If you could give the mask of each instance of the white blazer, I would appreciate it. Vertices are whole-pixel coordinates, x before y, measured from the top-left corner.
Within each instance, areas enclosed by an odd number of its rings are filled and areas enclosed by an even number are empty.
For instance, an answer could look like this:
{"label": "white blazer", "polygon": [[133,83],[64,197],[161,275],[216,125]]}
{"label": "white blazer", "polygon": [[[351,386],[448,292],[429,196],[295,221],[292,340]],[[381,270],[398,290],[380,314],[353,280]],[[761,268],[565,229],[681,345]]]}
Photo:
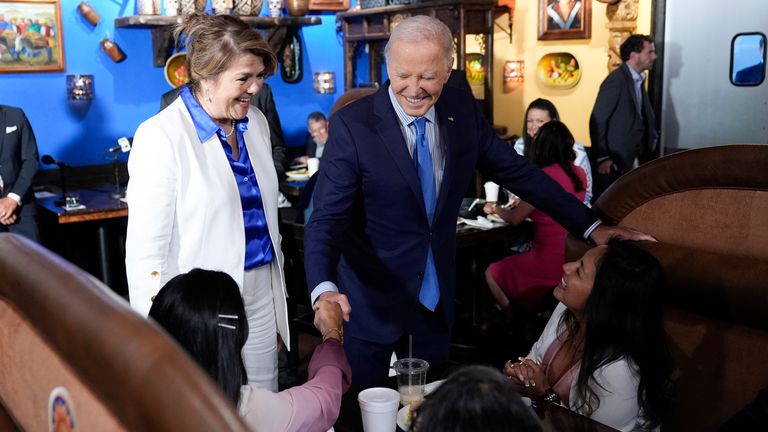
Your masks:
{"label": "white blazer", "polygon": [[[140,125],[136,131],[128,163],[129,179],[127,194],[129,213],[126,243],[126,268],[131,306],[142,314],[147,316],[153,298],[167,281],[179,274],[198,268],[222,271],[232,276],[242,290],[244,273],[245,245],[244,223],[239,191],[227,157],[216,134],[204,142],[200,142],[191,117],[181,98],[177,98],[171,105]],[[244,139],[261,193],[266,220],[274,251],[274,260],[271,264],[272,282],[277,329],[286,345],[290,346],[283,265],[277,208],[278,181],[273,162],[267,121],[261,112],[251,106],[248,114],[249,122]]]}

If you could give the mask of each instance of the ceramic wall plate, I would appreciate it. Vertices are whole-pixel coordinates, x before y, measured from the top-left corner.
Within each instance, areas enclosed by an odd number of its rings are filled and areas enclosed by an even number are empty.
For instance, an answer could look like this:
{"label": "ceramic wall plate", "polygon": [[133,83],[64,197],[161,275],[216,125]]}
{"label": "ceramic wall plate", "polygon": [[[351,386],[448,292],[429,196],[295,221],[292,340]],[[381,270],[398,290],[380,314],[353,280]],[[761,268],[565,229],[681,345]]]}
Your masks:
{"label": "ceramic wall plate", "polygon": [[177,53],[170,57],[166,62],[164,70],[165,79],[173,88],[178,87],[187,83],[189,79],[187,67],[187,58],[186,53]]}
{"label": "ceramic wall plate", "polygon": [[579,81],[581,77],[581,72],[579,63],[575,57],[569,53],[559,52],[561,53],[552,53],[544,55],[539,61],[536,70],[537,80],[542,84],[548,87],[562,89],[566,89],[574,87]]}

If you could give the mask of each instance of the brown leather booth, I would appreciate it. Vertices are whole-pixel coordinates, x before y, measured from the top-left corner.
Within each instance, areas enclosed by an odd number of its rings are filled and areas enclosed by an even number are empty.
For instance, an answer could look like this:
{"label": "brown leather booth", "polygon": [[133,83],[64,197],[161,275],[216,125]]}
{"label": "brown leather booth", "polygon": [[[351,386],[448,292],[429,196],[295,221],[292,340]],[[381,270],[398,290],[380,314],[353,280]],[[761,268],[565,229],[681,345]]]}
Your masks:
{"label": "brown leather booth", "polygon": [[[713,431],[756,396],[759,389],[768,386],[768,221],[768,145],[729,145],[687,151],[664,157],[642,166],[619,179],[596,203],[596,210],[609,222],[638,229],[654,235],[660,242],[641,244],[661,261],[666,273],[667,307],[665,322],[676,367],[674,378],[674,402],[672,416],[665,422],[664,431]],[[568,259],[578,258],[588,245],[570,236],[565,247]]]}
{"label": "brown leather booth", "polygon": [[132,311],[127,303],[94,278],[38,245],[14,234],[0,234],[0,372],[0,430],[49,431],[48,404],[53,388],[64,387],[71,396],[76,430],[87,431],[244,431],[248,430],[231,403],[200,368],[157,326]]}

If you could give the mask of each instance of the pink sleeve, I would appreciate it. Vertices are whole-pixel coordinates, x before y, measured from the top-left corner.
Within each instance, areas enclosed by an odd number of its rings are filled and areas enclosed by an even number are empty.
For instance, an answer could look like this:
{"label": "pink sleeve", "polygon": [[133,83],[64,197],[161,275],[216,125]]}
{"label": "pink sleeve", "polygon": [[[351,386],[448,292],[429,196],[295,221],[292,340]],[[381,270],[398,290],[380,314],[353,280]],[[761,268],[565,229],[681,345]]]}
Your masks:
{"label": "pink sleeve", "polygon": [[316,348],[308,367],[309,382],[280,393],[291,400],[293,408],[287,430],[292,431],[312,431],[325,432],[334,424],[339,414],[342,394],[348,389],[351,381],[351,370],[342,346],[336,340],[328,339]]}

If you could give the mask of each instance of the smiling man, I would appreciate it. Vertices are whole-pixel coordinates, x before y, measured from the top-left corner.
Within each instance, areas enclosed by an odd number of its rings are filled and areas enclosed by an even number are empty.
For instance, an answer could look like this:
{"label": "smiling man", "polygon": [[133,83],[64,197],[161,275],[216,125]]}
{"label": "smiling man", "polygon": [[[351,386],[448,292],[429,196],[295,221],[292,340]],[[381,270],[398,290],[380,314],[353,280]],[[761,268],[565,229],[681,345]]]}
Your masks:
{"label": "smiling man", "polygon": [[390,356],[394,349],[400,357],[407,356],[410,336],[415,357],[427,360],[435,368],[446,362],[454,313],[456,222],[460,203],[476,169],[548,214],[578,236],[591,237],[602,244],[611,236],[650,238],[634,231],[602,225],[591,211],[497,137],[469,93],[446,86],[452,62],[452,34],[442,22],[424,15],[406,18],[394,29],[385,50],[390,81],[374,94],[347,105],[332,116],[329,140],[314,196],[314,211],[305,232],[305,266],[313,303],[318,298],[339,302],[348,318],[344,346],[353,370],[353,388],[357,390],[386,383]]}

